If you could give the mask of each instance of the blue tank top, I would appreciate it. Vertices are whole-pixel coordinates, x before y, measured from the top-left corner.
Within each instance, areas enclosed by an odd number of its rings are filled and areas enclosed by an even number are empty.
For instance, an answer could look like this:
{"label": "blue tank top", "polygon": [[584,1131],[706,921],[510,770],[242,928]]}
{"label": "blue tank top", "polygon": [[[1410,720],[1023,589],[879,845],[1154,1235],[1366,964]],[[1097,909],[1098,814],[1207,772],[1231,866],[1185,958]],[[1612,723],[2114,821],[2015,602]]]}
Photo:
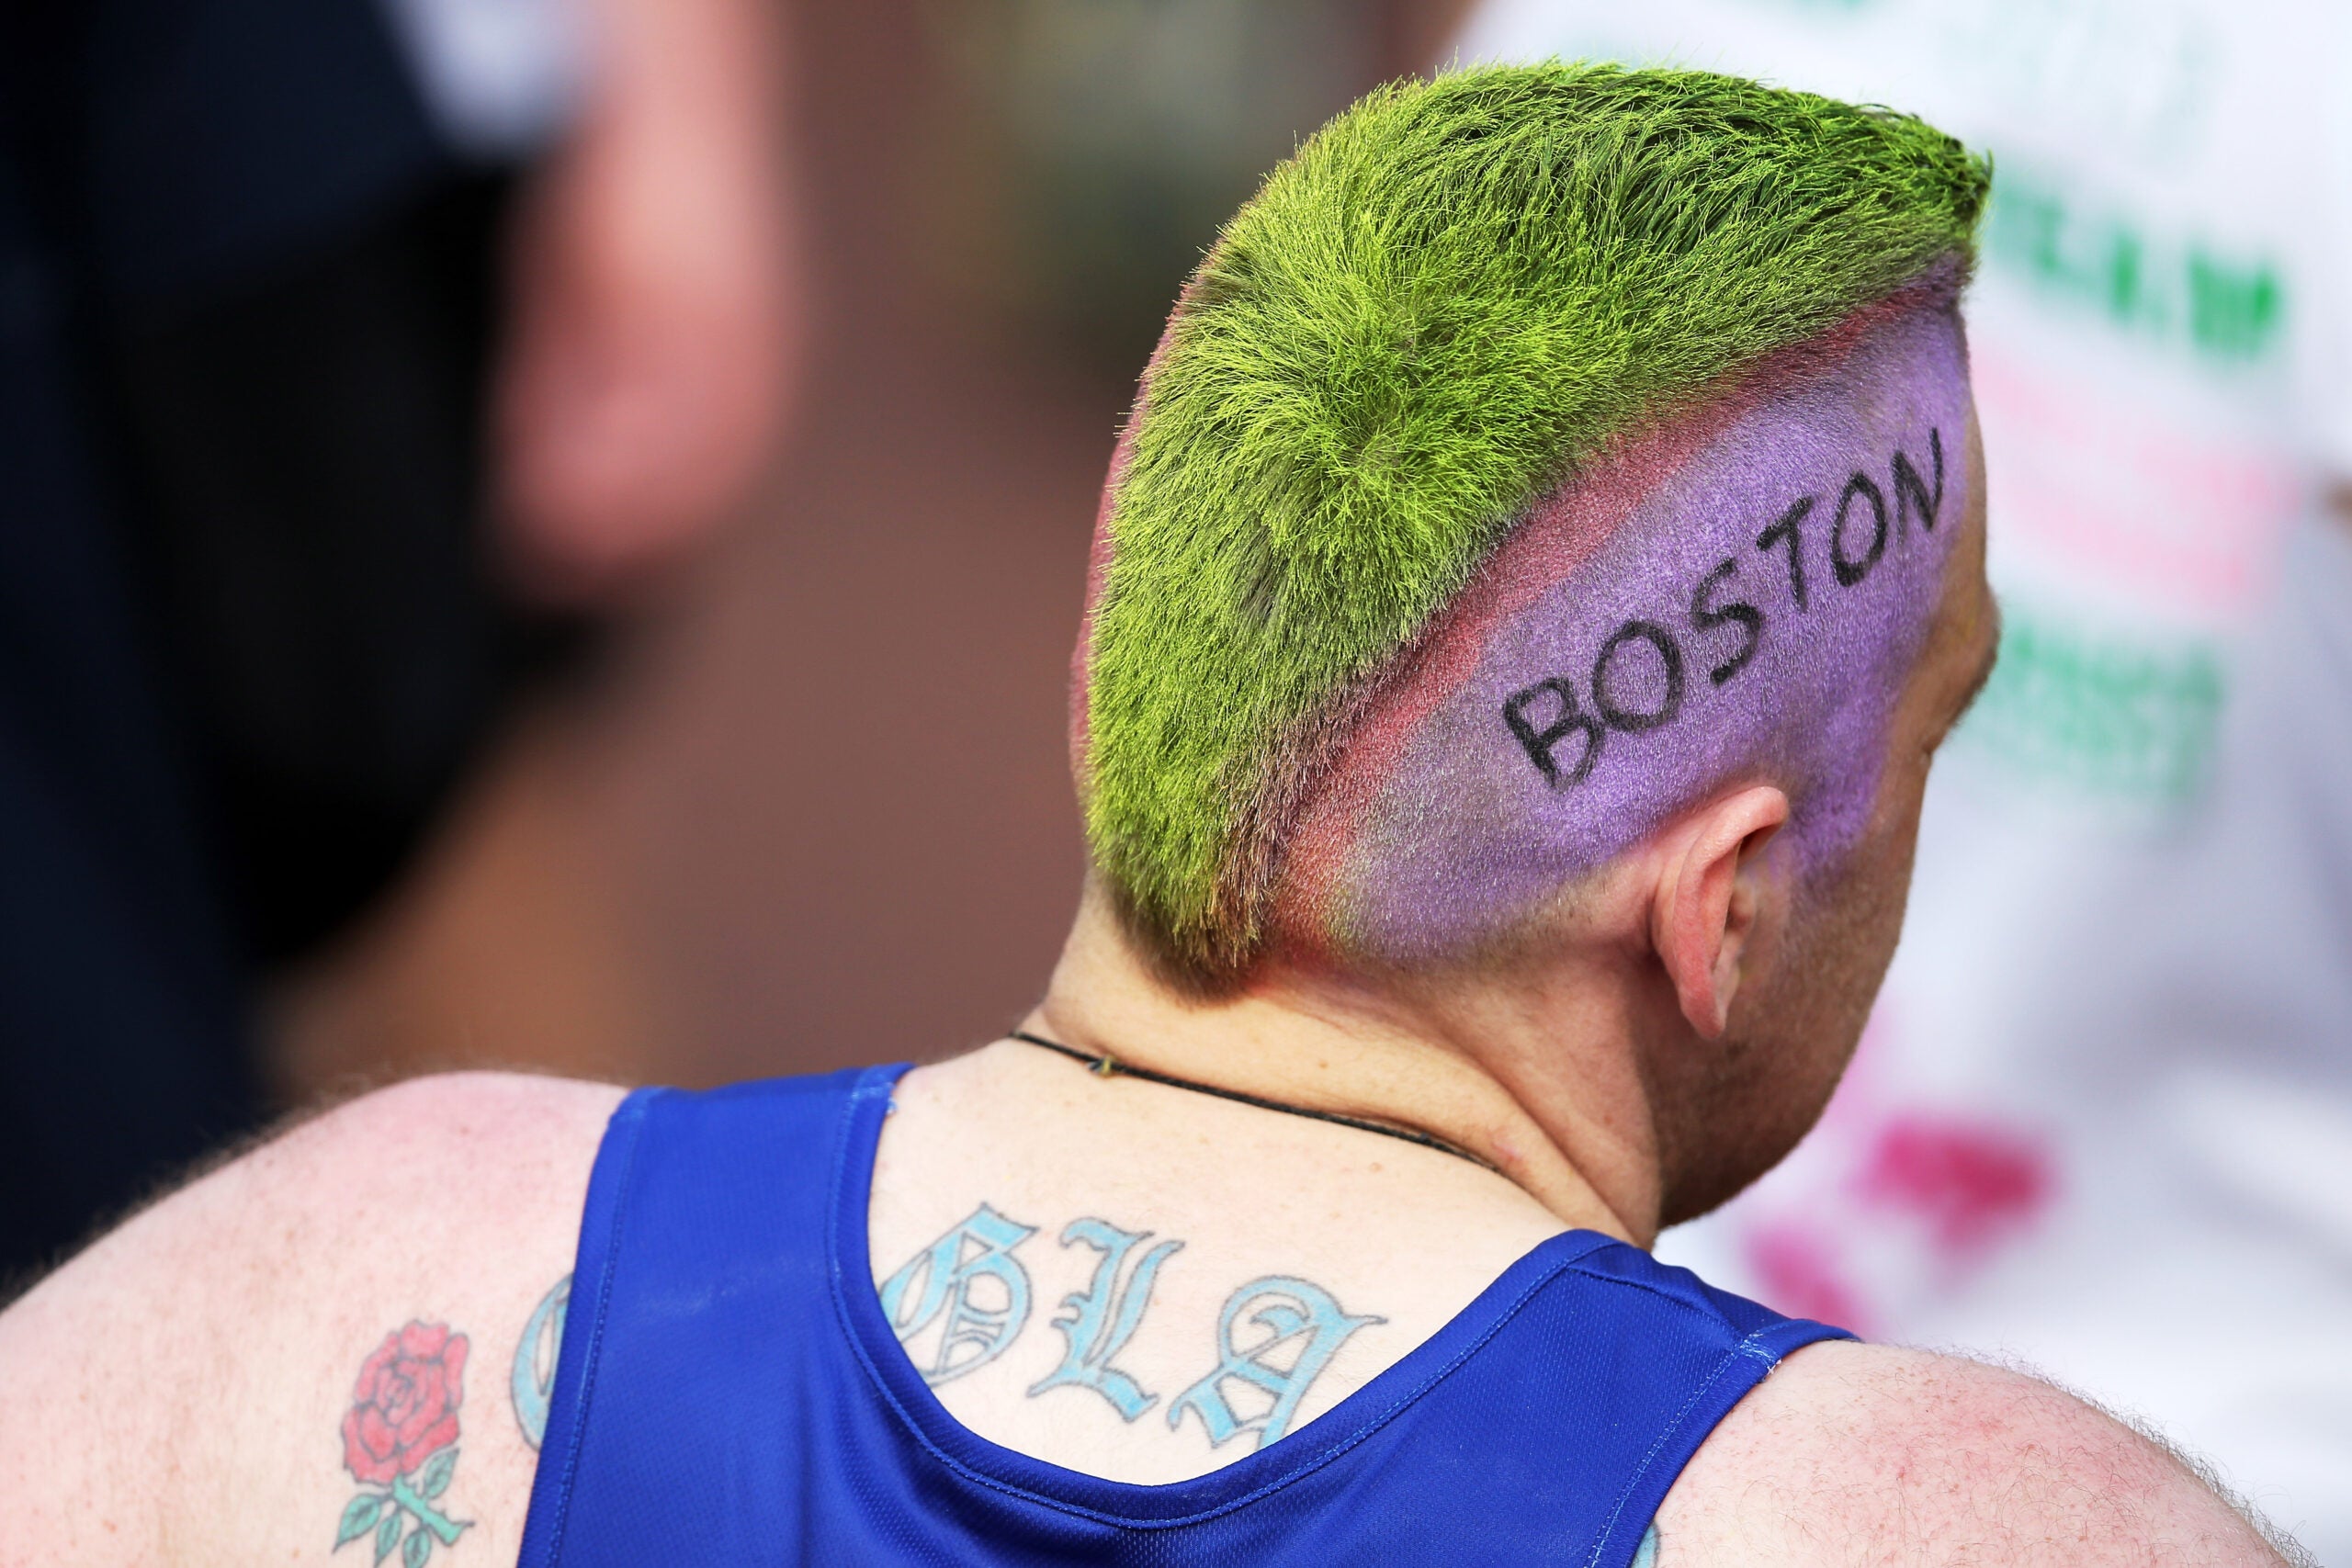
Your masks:
{"label": "blue tank top", "polygon": [[1843,1331],[1778,1315],[1594,1232],[1570,1232],[1540,1244],[1431,1337],[1309,1425],[1217,1471],[1173,1484],[1142,1485],[1090,1477],[989,1443],[948,1416],[900,1347],[878,1300],[867,1254],[867,1202],[876,1146],[899,1066],[688,1093],[653,1089],[631,1095],[614,1115],[594,1166],[520,1562],[523,1568],[779,1564],[1276,1565],[1552,1563],[1627,1568],[1666,1491],[1711,1429],[1785,1354]]}

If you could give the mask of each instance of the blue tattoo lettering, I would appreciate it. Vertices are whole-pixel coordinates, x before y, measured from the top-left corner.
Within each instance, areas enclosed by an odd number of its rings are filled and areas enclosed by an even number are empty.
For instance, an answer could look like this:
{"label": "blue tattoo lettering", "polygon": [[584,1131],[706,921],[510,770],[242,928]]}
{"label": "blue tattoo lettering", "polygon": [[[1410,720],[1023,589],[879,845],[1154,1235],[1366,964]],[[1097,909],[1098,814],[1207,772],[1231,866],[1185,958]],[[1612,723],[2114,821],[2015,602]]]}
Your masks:
{"label": "blue tattoo lettering", "polygon": [[[945,1324],[930,1367],[921,1370],[926,1382],[935,1386],[984,1366],[1007,1348],[1024,1325],[1030,1307],[1030,1281],[1024,1267],[1010,1253],[1035,1231],[1003,1217],[984,1202],[972,1215],[912,1258],[880,1286],[880,1305],[903,1345],[945,1314]],[[985,1282],[1004,1299],[991,1305],[975,1295]],[[910,1303],[908,1295],[919,1278],[922,1285]]]}
{"label": "blue tattoo lettering", "polygon": [[[1330,1293],[1304,1280],[1280,1276],[1259,1279],[1235,1292],[1223,1309],[1218,1325],[1219,1365],[1173,1400],[1169,1410],[1169,1426],[1176,1427],[1188,1408],[1198,1414],[1215,1448],[1244,1432],[1256,1431],[1258,1449],[1279,1439],[1286,1431],[1307,1389],[1346,1339],[1360,1328],[1386,1322],[1383,1317],[1346,1315]],[[1254,1416],[1239,1416],[1227,1399],[1222,1384],[1237,1379],[1272,1398],[1271,1407]],[[1245,1316],[1268,1330],[1266,1337],[1245,1349],[1235,1345],[1234,1327]],[[1269,1358],[1294,1343],[1299,1347],[1285,1367]]]}
{"label": "blue tattoo lettering", "polygon": [[1109,1365],[1133,1334],[1148,1303],[1155,1277],[1165,1259],[1184,1246],[1181,1240],[1164,1241],[1146,1251],[1122,1284],[1118,1274],[1130,1251],[1152,1233],[1125,1231],[1095,1218],[1080,1218],[1068,1224],[1060,1239],[1065,1247],[1080,1242],[1103,1253],[1088,1292],[1064,1297],[1065,1314],[1056,1316],[1051,1324],[1068,1341],[1061,1366],[1026,1391],[1033,1397],[1051,1388],[1068,1385],[1091,1389],[1110,1402],[1125,1421],[1132,1422],[1159,1401],[1159,1395],[1144,1393],[1129,1375]]}
{"label": "blue tattoo lettering", "polygon": [[566,1273],[540,1301],[525,1327],[510,1372],[510,1393],[519,1427],[527,1444],[536,1451],[541,1447],[566,1319],[572,1276]]}

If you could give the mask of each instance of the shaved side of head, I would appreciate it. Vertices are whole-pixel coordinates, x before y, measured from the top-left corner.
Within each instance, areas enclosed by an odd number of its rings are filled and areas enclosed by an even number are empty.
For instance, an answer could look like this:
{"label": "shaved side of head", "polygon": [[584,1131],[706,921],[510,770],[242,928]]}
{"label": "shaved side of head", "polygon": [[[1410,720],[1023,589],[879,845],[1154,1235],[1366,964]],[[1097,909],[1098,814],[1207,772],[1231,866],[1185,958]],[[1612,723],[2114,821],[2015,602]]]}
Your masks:
{"label": "shaved side of head", "polygon": [[1867,826],[1895,704],[1931,625],[1971,479],[1963,458],[1970,404],[1964,346],[1948,287],[1931,285],[1864,310],[1822,338],[1770,358],[1700,410],[1617,444],[1572,484],[1544,498],[1364,701],[1363,716],[1295,830],[1274,907],[1280,942],[1329,961],[1394,965],[1444,961],[1492,940],[1698,799],[1747,782],[1778,784],[1793,800],[1789,835],[1811,867],[1829,864]]}

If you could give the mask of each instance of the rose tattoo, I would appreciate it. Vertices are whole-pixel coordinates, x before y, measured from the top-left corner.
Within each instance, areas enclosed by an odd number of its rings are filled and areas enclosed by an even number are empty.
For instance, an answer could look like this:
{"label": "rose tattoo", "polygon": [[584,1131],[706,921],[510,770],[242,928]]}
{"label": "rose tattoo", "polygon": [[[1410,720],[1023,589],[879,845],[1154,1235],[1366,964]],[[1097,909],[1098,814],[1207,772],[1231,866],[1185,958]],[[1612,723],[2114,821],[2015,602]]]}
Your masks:
{"label": "rose tattoo", "polygon": [[362,1366],[342,1428],[345,1466],[364,1488],[344,1509],[334,1549],[373,1532],[375,1562],[381,1564],[398,1546],[403,1568],[424,1568],[436,1542],[451,1547],[471,1521],[452,1521],[434,1505],[450,1483],[458,1454],[457,1443],[468,1338],[442,1325],[414,1321],[388,1336]]}

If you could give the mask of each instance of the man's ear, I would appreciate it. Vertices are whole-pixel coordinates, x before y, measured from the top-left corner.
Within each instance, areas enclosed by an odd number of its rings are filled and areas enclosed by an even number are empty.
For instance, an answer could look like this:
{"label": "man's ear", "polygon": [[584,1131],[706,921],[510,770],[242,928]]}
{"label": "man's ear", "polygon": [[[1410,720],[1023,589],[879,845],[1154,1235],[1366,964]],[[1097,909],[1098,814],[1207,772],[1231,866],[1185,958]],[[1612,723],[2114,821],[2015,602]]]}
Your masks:
{"label": "man's ear", "polygon": [[1755,924],[1761,889],[1750,863],[1789,817],[1787,796],[1779,788],[1758,784],[1716,799],[1680,823],[1666,840],[1651,912],[1651,942],[1675,988],[1682,1014],[1702,1038],[1714,1039],[1724,1032],[1741,977],[1743,953]]}

